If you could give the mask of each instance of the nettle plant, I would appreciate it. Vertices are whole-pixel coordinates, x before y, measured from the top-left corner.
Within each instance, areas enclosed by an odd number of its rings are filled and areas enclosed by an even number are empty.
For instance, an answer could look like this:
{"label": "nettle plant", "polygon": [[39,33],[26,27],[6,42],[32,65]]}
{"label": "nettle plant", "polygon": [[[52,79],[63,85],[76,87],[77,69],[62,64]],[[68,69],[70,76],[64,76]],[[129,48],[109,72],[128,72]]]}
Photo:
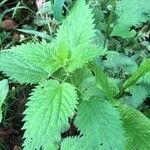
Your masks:
{"label": "nettle plant", "polygon": [[[25,131],[23,149],[26,150],[59,150],[57,149],[66,150],[124,150],[150,150],[150,121],[139,111],[127,105],[120,99],[125,90],[136,83],[142,76],[150,70],[150,61],[148,58],[137,70],[122,86],[119,91],[117,85],[112,80],[110,81],[103,69],[103,67],[100,62],[100,57],[108,52],[104,49],[94,44],[93,38],[95,34],[92,11],[84,0],[78,0],[69,14],[60,27],[56,36],[55,40],[50,43],[31,43],[25,44],[6,50],[1,51],[0,56],[0,70],[13,80],[23,84],[38,84],[33,90],[27,102],[23,120],[24,124],[23,128]],[[62,139],[61,133],[69,129],[69,118],[73,122],[80,132],[78,136],[72,136]]]}

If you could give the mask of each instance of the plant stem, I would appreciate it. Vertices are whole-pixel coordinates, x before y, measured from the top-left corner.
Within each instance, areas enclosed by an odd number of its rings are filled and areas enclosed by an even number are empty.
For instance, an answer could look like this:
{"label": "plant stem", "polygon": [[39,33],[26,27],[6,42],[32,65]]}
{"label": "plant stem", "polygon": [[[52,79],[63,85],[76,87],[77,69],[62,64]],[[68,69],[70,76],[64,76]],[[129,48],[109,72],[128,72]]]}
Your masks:
{"label": "plant stem", "polygon": [[62,81],[63,84],[69,77],[70,76],[68,72],[66,76]]}
{"label": "plant stem", "polygon": [[[51,30],[50,23],[48,23],[48,27],[50,35],[51,35],[52,31]],[[46,19],[49,19],[48,15],[46,13]]]}
{"label": "plant stem", "polygon": [[113,97],[117,99],[118,99],[123,95],[124,91],[122,88],[119,92],[120,93],[118,93]]}

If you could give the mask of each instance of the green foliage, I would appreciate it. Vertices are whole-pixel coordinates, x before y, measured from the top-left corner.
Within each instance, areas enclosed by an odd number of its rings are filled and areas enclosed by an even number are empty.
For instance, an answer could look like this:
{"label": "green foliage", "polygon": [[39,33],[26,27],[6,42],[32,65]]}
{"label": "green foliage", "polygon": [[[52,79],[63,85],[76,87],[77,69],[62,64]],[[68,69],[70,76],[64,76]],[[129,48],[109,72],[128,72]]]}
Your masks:
{"label": "green foliage", "polygon": [[131,67],[131,68],[134,72],[137,68],[137,64],[134,62],[135,61],[126,56],[115,51],[108,51],[107,54],[106,59],[107,57],[107,59],[103,61],[104,66],[109,69],[112,69],[116,71],[120,69],[129,70],[127,69]]}
{"label": "green foliage", "polygon": [[76,69],[79,68],[83,67],[82,66],[90,61],[92,61],[95,57],[96,59],[99,55],[103,55],[105,52],[105,50],[101,48],[98,48],[93,46],[91,47],[80,46],[74,49],[76,50],[73,50],[72,55],[69,61],[69,64],[67,68],[67,71],[72,72]]}
{"label": "green foliage", "polygon": [[[21,83],[35,83],[39,82],[48,77],[48,72],[47,72],[38,66],[34,65],[34,64],[29,62],[29,61],[22,58],[10,51],[6,51],[8,52],[2,52],[0,56],[0,70],[4,70],[2,71],[8,76],[10,76],[10,79],[16,80]],[[13,61],[12,59],[13,57]]]}
{"label": "green foliage", "polygon": [[116,11],[117,15],[119,16],[118,23],[123,24],[124,24],[128,27],[130,27],[134,25],[137,25],[148,20],[149,19],[148,15],[145,14],[150,12],[150,5],[148,0],[141,0],[140,2],[137,0],[131,0],[133,1],[127,0],[121,0],[123,1],[119,1],[117,2]]}
{"label": "green foliage", "polygon": [[97,65],[95,65],[94,72],[95,70],[96,81],[97,87],[103,90],[104,94],[106,95],[109,100],[113,100],[113,94],[111,89],[110,88],[107,78],[104,73],[101,67]]}
{"label": "green foliage", "polygon": [[[25,140],[24,145],[25,146],[24,150],[33,149],[40,149],[41,146],[43,146],[49,142],[50,139],[52,143],[55,143],[60,137],[59,133],[63,131],[67,128],[68,124],[68,117],[71,116],[77,107],[78,102],[77,101],[77,97],[75,89],[73,86],[65,82],[61,84],[57,81],[53,80],[49,80],[42,83],[36,87],[32,93],[26,106],[28,106],[25,112],[24,111],[25,117],[24,119],[25,123],[23,128],[27,130],[26,131],[24,135]],[[37,132],[38,129],[38,134]]]}
{"label": "green foliage", "polygon": [[[77,113],[77,117],[76,118],[75,123],[79,128],[81,130],[81,134],[82,134],[87,137],[88,142],[87,142],[89,145],[89,149],[105,149],[109,150],[113,149],[115,150],[119,150],[123,149],[124,138],[122,130],[122,127],[120,119],[119,114],[116,110],[111,104],[106,101],[105,101],[104,97],[93,97],[88,101],[82,101],[80,105],[79,104],[79,109]],[[85,126],[86,124],[86,128]]]}
{"label": "green foliage", "polygon": [[150,72],[147,72],[144,76],[139,79],[140,84],[141,83],[150,84]]}
{"label": "green foliage", "polygon": [[[85,4],[85,1],[78,1],[68,17],[64,20],[62,26],[60,26],[60,27],[57,34],[56,42],[58,45],[62,43],[63,42],[66,46],[67,47],[70,54],[69,64],[67,68],[68,71],[71,72],[78,68],[82,67],[83,65],[94,58],[98,57],[101,53],[101,55],[104,54],[104,50],[101,48],[99,48],[94,45],[91,46],[91,41],[95,34],[93,33],[95,32],[94,27],[91,11],[89,8],[89,6]],[[84,19],[83,17],[84,15]]]}
{"label": "green foliage", "polygon": [[87,150],[89,148],[88,145],[85,144],[85,138],[81,137],[82,138],[78,137],[69,137],[65,139],[64,139],[61,145],[61,150],[68,150],[68,148],[71,150],[76,150],[78,149],[83,150]]}
{"label": "green foliage", "polygon": [[129,88],[129,89],[131,96],[128,96],[128,97],[124,99],[124,102],[128,104],[130,106],[136,107],[140,106],[147,97],[149,95],[149,91],[147,90],[145,86],[140,85],[136,85]]}
{"label": "green foliage", "polygon": [[62,26],[61,25],[58,31],[56,40],[58,44],[63,40],[68,47],[70,52],[76,50],[76,47],[81,46],[85,46],[84,50],[83,48],[81,52],[82,53],[89,45],[90,40],[94,37],[94,26],[91,12],[93,11],[90,8],[89,10],[89,6],[85,4],[85,0],[78,0],[76,4],[72,11],[71,11],[69,16],[64,20]]}
{"label": "green foliage", "polygon": [[[96,80],[94,76],[93,77],[92,73],[87,71],[88,72],[84,72],[87,74],[84,74],[83,78],[84,77],[78,86],[79,90],[80,88],[81,96],[81,100],[83,100],[87,101],[93,96],[99,96],[104,95],[102,91],[96,86]],[[85,71],[87,70],[83,70]]]}
{"label": "green foliage", "polygon": [[66,0],[54,0],[54,11],[53,9],[54,13],[54,17],[58,20],[61,21],[62,19],[62,8],[64,4],[64,1]]}
{"label": "green foliage", "polygon": [[0,56],[0,70],[3,70],[4,74],[7,74],[5,75],[10,76],[10,79],[16,80],[21,83],[35,83],[39,82],[48,77],[48,72],[47,72],[38,66],[34,65],[34,64],[29,62],[29,61],[24,59],[10,51],[6,51],[8,52],[2,52]]}
{"label": "green foliage", "polygon": [[1,108],[4,101],[8,93],[9,89],[8,80],[4,79],[5,80],[0,81],[0,123],[2,119],[2,112]]}
{"label": "green foliage", "polygon": [[119,36],[123,38],[131,38],[135,36],[136,35],[136,31],[133,30],[129,31],[129,28],[125,27],[127,26],[123,24],[119,24],[117,25],[113,28],[113,32],[112,30],[111,36]]}
{"label": "green foliage", "polygon": [[53,144],[50,142],[44,146],[44,149],[47,150],[58,150],[59,146],[55,144]]}
{"label": "green foliage", "polygon": [[117,20],[117,24],[114,29],[112,33],[112,35],[120,36],[124,38],[129,38],[135,36],[136,32],[131,30],[130,32],[130,27],[140,25],[144,22],[148,21],[150,19],[148,15],[150,12],[150,5],[149,0],[139,0],[141,1],[135,0],[120,0],[122,1],[117,1],[116,8],[116,10],[115,11],[119,18]]}
{"label": "green foliage", "polygon": [[122,115],[122,119],[121,119],[126,132],[126,143],[125,150],[146,150],[150,149],[150,141],[149,143],[150,135],[150,120],[142,114],[142,113],[135,109],[124,105],[125,106],[121,106],[120,111]]}
{"label": "green foliage", "polygon": [[133,75],[127,80],[126,81],[123,86],[123,89],[126,89],[130,86],[136,83],[138,80],[139,79],[143,76],[149,71],[150,71],[150,59],[149,58],[145,60],[144,63],[143,62],[134,74],[133,72]]}
{"label": "green foliage", "polygon": [[[137,110],[129,107],[128,105],[139,108],[144,101],[149,95],[149,84],[150,58],[145,59],[138,68],[139,62],[146,57],[148,53],[145,49],[137,52],[135,49],[141,48],[138,42],[138,37],[133,41],[116,38],[109,36],[115,21],[117,23],[111,34],[127,38],[131,37],[137,34],[136,30],[129,31],[132,26],[139,27],[148,20],[147,13],[149,13],[149,5],[147,0],[142,0],[138,3],[137,0],[129,1],[130,0],[110,1],[99,0],[89,1],[87,5],[85,0],[69,1],[60,0],[62,1],[54,0],[54,7],[51,1],[46,1],[36,14],[44,20],[42,23],[48,26],[42,26],[42,31],[36,31],[29,28],[25,30],[18,30],[20,31],[32,34],[42,38],[42,42],[37,38],[32,41],[15,47],[9,48],[11,44],[6,46],[0,53],[0,71],[12,80],[17,81],[22,84],[32,84],[35,86],[28,99],[24,113],[23,125],[24,137],[23,150],[78,150],[145,150],[150,150],[150,130],[149,126],[150,122],[146,117]],[[4,86],[0,90],[1,106],[8,92],[8,83],[4,79]],[[66,13],[66,19],[58,23],[62,18],[62,6]],[[70,12],[69,2],[75,5]],[[72,135],[71,137],[66,137],[66,131]],[[77,131],[74,134],[70,129],[72,128]],[[45,28],[50,30],[45,32]],[[4,76],[0,74],[0,79]],[[104,27],[100,27],[103,23]],[[58,25],[57,33],[55,33]],[[15,13],[18,6],[16,6]],[[55,28],[53,33],[53,27]]]}

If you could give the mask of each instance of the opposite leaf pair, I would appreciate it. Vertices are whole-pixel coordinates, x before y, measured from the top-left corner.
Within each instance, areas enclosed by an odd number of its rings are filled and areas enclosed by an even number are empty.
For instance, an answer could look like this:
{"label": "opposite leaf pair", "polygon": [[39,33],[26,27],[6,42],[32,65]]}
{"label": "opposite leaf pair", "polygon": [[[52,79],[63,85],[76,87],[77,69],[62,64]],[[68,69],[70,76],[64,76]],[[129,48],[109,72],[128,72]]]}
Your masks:
{"label": "opposite leaf pair", "polygon": [[[23,127],[26,130],[24,136],[25,140],[23,146],[25,150],[40,150],[41,148],[45,150],[69,150],[74,150],[78,149],[83,150],[99,150],[103,149],[110,150],[133,150],[134,140],[136,141],[135,146],[136,150],[138,147],[146,150],[150,149],[150,145],[148,141],[150,137],[150,131],[149,127],[150,121],[139,112],[125,105],[125,106],[114,100],[114,94],[110,88],[110,84],[102,69],[93,63],[87,64],[96,58],[105,51],[91,43],[94,36],[94,26],[91,11],[84,0],[78,0],[75,6],[58,31],[56,39],[50,44],[45,43],[37,44],[39,43],[22,45],[7,51],[2,51],[0,55],[0,70],[12,79],[21,83],[28,83],[33,84],[38,83],[31,94],[26,105],[27,107],[24,113],[25,116],[23,120],[25,123]],[[61,132],[63,132],[69,128],[68,117],[74,119],[74,123],[80,131],[80,135],[77,137],[71,137],[67,138],[62,141],[61,136]],[[133,81],[131,77],[126,83],[124,87],[128,86]],[[141,135],[142,141],[138,140]]]}

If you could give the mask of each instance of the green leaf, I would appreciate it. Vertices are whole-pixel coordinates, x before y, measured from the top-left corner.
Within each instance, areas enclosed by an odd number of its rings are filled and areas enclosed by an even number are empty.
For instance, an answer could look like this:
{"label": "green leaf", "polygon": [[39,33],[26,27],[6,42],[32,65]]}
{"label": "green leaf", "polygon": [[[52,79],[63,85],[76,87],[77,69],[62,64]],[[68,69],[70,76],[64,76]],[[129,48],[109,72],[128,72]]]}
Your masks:
{"label": "green leaf", "polygon": [[57,64],[66,65],[66,63],[70,60],[68,59],[69,57],[69,51],[67,46],[63,40],[62,40],[60,44],[57,48],[55,54],[54,58],[55,56],[55,62],[56,60]]}
{"label": "green leaf", "polygon": [[64,1],[66,0],[54,0],[54,4],[53,13],[55,18],[59,21],[63,20],[62,19],[62,8],[64,4]]}
{"label": "green leaf", "polygon": [[10,51],[6,51],[8,52],[1,52],[0,55],[0,70],[4,72],[3,73],[10,77],[10,79],[12,79],[21,83],[36,83],[41,81],[47,78],[48,76],[48,72],[47,72],[40,67],[37,66],[33,64],[27,60],[23,59],[23,58],[16,55]]}
{"label": "green leaf", "polygon": [[0,81],[0,123],[2,119],[2,112],[1,107],[8,93],[9,89],[8,80],[4,79],[5,80]]}
{"label": "green leaf", "polygon": [[73,84],[77,87],[81,86],[80,85],[83,81],[83,80],[87,79],[87,78],[92,76],[92,73],[90,69],[86,67],[85,67],[81,69],[78,69],[72,73],[72,80]]}
{"label": "green leaf", "polygon": [[140,84],[142,82],[143,83],[150,84],[150,72],[148,72],[139,80]]}
{"label": "green leaf", "polygon": [[92,20],[93,15],[91,13],[92,11],[86,3],[85,0],[80,1],[82,0],[76,2],[75,6],[67,17],[63,22],[58,31],[57,36],[55,42],[58,48],[63,43],[68,51],[69,56],[68,58],[68,62],[65,68],[67,72],[72,72],[77,69],[82,67],[87,63],[100,55],[104,54],[104,50],[101,48],[96,47],[94,44],[92,46],[92,39],[95,35],[94,25],[93,22],[93,18]]}
{"label": "green leaf", "polygon": [[87,77],[83,80],[82,81],[79,86],[79,88],[82,92],[81,96],[81,100],[89,101],[90,98],[94,96],[104,96],[104,93],[100,89],[96,87],[96,80],[94,76],[93,75],[88,77]]}
{"label": "green leaf", "polygon": [[81,137],[69,137],[65,139],[64,139],[62,143],[61,144],[61,150],[68,150],[69,147],[69,150],[87,150],[89,148],[86,144],[85,142],[86,142],[84,138],[83,137],[79,138]]}
{"label": "green leaf", "polygon": [[2,80],[0,82],[0,106],[1,106],[7,95],[9,90],[8,80],[6,79]]}
{"label": "green leaf", "polygon": [[115,51],[108,51],[106,57],[107,59],[103,61],[104,66],[109,69],[114,69],[116,72],[118,69],[122,69],[126,70],[129,68],[127,67],[132,67],[133,72],[134,71],[137,69],[137,65],[134,60],[133,60],[125,55],[123,55]]}
{"label": "green leaf", "polygon": [[106,78],[108,79],[109,86],[112,92],[113,97],[114,96],[119,93],[119,87],[118,86],[120,81],[121,83],[121,80],[119,79],[108,77],[110,78]]}
{"label": "green leaf", "polygon": [[72,83],[77,87],[80,92],[79,91],[80,95],[80,100],[87,100],[85,101],[89,100],[91,96],[99,96],[104,95],[100,89],[96,87],[96,80],[94,75],[93,77],[92,71],[88,68],[84,67],[83,69],[79,69],[74,72],[73,71],[72,78]]}
{"label": "green leaf", "polygon": [[[58,56],[60,56],[59,52],[56,51],[54,45],[53,47],[53,42],[52,44],[42,43],[30,43],[28,44],[23,44],[19,46],[11,48],[10,50],[6,50],[2,52],[1,51],[0,58],[1,56],[0,63],[0,70],[1,70],[7,75],[11,77],[11,79],[13,79],[18,81],[21,83],[36,83],[41,81],[47,78],[58,69],[64,65],[66,65],[65,64],[67,60],[67,55],[65,58],[61,57]],[[64,57],[64,52],[63,55]],[[13,61],[12,59],[13,57]]]}
{"label": "green leaf", "polygon": [[126,145],[125,150],[149,150],[150,148],[150,120],[146,117],[140,112],[137,110],[126,105],[122,106],[121,105],[120,109],[122,116],[123,125],[125,129],[126,133]]}
{"label": "green leaf", "polygon": [[68,83],[65,83],[67,82],[61,84],[57,81],[53,80],[49,80],[42,83],[36,87],[31,95],[27,104],[27,108],[24,113],[26,117],[22,120],[26,122],[22,128],[26,130],[24,135],[25,141],[23,145],[24,147],[25,145],[24,150],[30,150],[35,149],[39,150],[41,146],[45,146],[46,145],[50,142],[53,144],[57,143],[60,139],[60,133],[64,131],[68,125],[68,117],[72,115],[77,107],[78,102],[77,99],[77,95],[74,87]]}
{"label": "green leaf", "polygon": [[150,19],[149,18],[147,14],[146,16],[146,13],[150,13],[150,5],[149,0],[139,0],[141,1],[135,0],[131,0],[133,1],[127,0],[120,0],[122,1],[118,1],[117,4],[116,9],[116,13],[119,17],[118,22],[119,23],[126,25],[128,27],[135,25],[137,25],[141,23],[145,22]]}
{"label": "green leaf", "polygon": [[136,31],[135,30],[131,30],[131,32],[128,28],[127,29],[125,25],[120,24],[116,25],[113,29],[112,34],[111,32],[111,36],[119,36],[123,38],[132,38],[136,35]]}
{"label": "green leaf", "polygon": [[87,101],[82,101],[80,105],[79,104],[79,109],[77,113],[77,115],[75,119],[75,123],[80,130],[81,130],[81,134],[82,134],[87,137],[87,138],[89,145],[89,149],[95,149],[118,150],[122,150],[124,147],[124,142],[123,131],[122,127],[119,114],[116,110],[109,102],[105,101],[103,97],[102,98],[98,97],[94,97]]}
{"label": "green leaf", "polygon": [[44,150],[58,150],[59,148],[58,143],[56,144],[54,144],[50,142],[43,146],[44,148]]}
{"label": "green leaf", "polygon": [[[134,31],[130,31],[130,27],[140,25],[144,22],[148,21],[150,18],[148,15],[150,12],[150,5],[149,0],[132,0],[120,0],[122,1],[118,1],[117,0],[116,9],[115,11],[119,18],[118,18],[116,27],[114,28],[113,35],[115,35],[123,37],[123,38],[132,37],[134,33],[132,32]],[[120,30],[120,26],[122,32],[115,34],[117,30]],[[124,32],[127,31],[127,33]]]}
{"label": "green leaf", "polygon": [[103,46],[107,47],[105,43],[105,39],[104,35],[100,30],[96,30],[95,33],[95,35],[93,39],[93,43],[101,47],[105,47]]}
{"label": "green leaf", "polygon": [[107,78],[100,65],[95,64],[94,66],[94,70],[96,78],[96,84],[99,89],[103,89],[102,90],[107,98],[109,99],[107,100],[113,100],[113,94],[108,82]]}
{"label": "green leaf", "polygon": [[50,74],[51,74],[55,71],[64,64],[57,63],[59,62],[59,58],[57,56],[55,48],[53,45],[53,43],[49,44],[45,43],[30,43],[26,44],[22,44],[21,46],[19,46],[11,49],[14,51],[12,52],[21,57],[22,57],[27,60],[31,63],[32,63],[43,69]]}
{"label": "green leaf", "polygon": [[149,70],[150,72],[150,59],[146,59],[144,62],[144,64],[143,62],[134,74],[133,72],[133,75],[128,79],[126,81],[123,86],[123,89],[126,89],[132,85],[134,85],[138,80],[140,78],[145,75]]}
{"label": "green leaf", "polygon": [[82,46],[78,46],[80,47],[75,48],[75,51],[74,49],[71,55],[71,57],[68,62],[67,71],[72,72],[77,69],[82,67],[87,63],[90,61],[94,60],[94,58],[96,58],[100,55],[101,55],[105,54],[105,50],[101,48],[99,48],[92,46],[86,47]]}
{"label": "green leaf", "polygon": [[131,96],[128,96],[128,97],[124,99],[124,102],[130,106],[137,107],[141,105],[147,97],[149,93],[149,91],[147,91],[146,87],[141,85],[137,85],[135,86],[134,86],[129,89]]}
{"label": "green leaf", "polygon": [[[68,43],[68,48],[69,48],[71,52],[72,48],[78,47],[80,45],[89,45],[89,43],[94,36],[94,26],[92,16],[93,16],[91,13],[92,11],[86,3],[85,0],[78,0],[68,16],[67,17],[63,22],[58,31],[56,41],[59,44],[62,40],[62,38],[67,45]],[[81,52],[83,51],[82,49]]]}

